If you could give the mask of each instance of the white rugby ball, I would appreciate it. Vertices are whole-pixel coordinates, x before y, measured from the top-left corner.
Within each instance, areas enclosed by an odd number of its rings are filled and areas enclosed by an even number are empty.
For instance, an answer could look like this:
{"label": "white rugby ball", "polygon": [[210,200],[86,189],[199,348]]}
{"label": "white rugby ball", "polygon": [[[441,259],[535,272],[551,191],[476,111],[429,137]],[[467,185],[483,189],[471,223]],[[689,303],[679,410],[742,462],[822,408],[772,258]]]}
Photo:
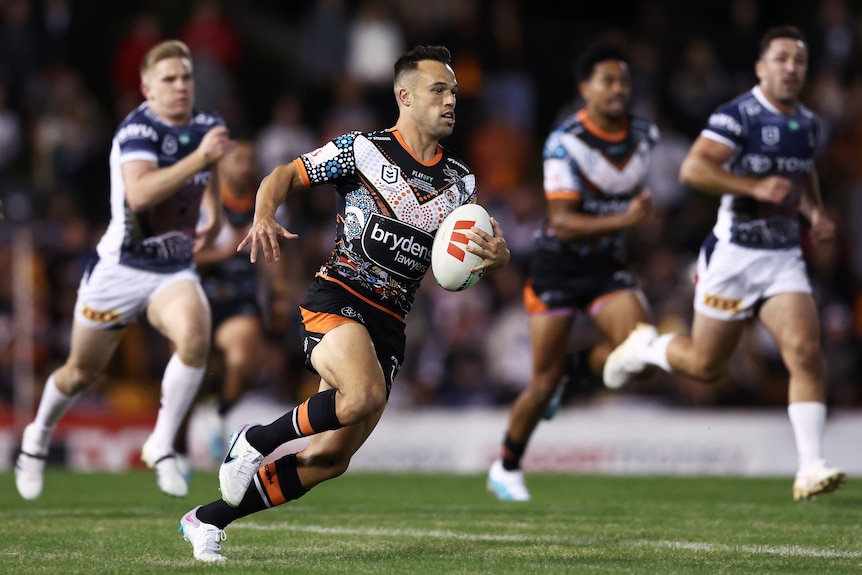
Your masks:
{"label": "white rugby ball", "polygon": [[469,252],[465,249],[470,241],[467,235],[475,225],[493,236],[493,230],[488,212],[479,204],[465,204],[457,208],[445,217],[437,231],[433,243],[431,257],[432,272],[437,283],[448,291],[462,291],[474,285],[483,275],[483,271],[471,272],[471,268],[481,263],[482,259],[478,256]]}

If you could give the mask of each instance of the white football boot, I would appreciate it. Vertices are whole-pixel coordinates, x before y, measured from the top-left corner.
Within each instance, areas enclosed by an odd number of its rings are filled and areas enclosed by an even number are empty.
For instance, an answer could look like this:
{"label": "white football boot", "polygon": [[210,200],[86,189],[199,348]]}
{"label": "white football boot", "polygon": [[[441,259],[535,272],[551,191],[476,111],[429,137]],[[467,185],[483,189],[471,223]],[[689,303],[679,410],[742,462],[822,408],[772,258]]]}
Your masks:
{"label": "white football boot", "polygon": [[643,371],[647,365],[643,357],[642,350],[655,340],[658,334],[654,326],[644,323],[639,323],[626,339],[610,353],[606,360],[603,371],[603,379],[605,386],[611,389],[619,389],[635,375]]}
{"label": "white football boot", "polygon": [[236,429],[231,437],[227,453],[219,469],[219,478],[221,497],[228,505],[235,507],[240,504],[255,475],[258,471],[264,458],[262,454],[249,444],[246,438],[247,430],[254,426],[251,424],[243,424]]}
{"label": "white football boot", "polygon": [[525,485],[523,470],[507,470],[503,468],[501,459],[497,459],[490,468],[487,480],[487,489],[495,495],[499,500],[506,501],[529,501],[531,497]]}
{"label": "white football boot", "polygon": [[165,493],[174,497],[185,497],[188,492],[188,484],[184,475],[178,464],[177,455],[171,450],[157,449],[152,442],[152,435],[144,444],[141,455],[141,460],[150,468],[156,471],[158,487]]}
{"label": "white football boot", "polygon": [[846,477],[845,473],[839,469],[828,467],[822,459],[817,461],[798,472],[793,487],[793,496],[795,501],[814,499],[817,495],[831,493],[837,490],[845,483]]}
{"label": "white football boot", "polygon": [[221,554],[221,542],[227,538],[225,532],[214,525],[201,522],[197,517],[197,510],[202,506],[197,506],[182,517],[180,523],[179,533],[183,534],[183,539],[192,545],[194,558],[204,562],[222,562],[228,559]]}
{"label": "white football boot", "polygon": [[21,497],[27,500],[34,500],[38,498],[43,490],[44,478],[44,473],[49,447],[50,433],[41,433],[34,423],[30,423],[25,427],[22,437],[21,451],[16,460],[14,471],[16,486]]}

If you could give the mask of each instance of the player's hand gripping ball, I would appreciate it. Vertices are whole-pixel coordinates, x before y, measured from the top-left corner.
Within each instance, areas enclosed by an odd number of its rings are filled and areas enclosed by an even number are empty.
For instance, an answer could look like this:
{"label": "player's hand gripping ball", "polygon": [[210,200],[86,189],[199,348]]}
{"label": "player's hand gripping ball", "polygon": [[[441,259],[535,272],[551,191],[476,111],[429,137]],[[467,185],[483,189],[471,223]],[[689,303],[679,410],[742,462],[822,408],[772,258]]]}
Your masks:
{"label": "player's hand gripping ball", "polygon": [[471,272],[471,268],[481,264],[482,258],[465,250],[470,242],[467,235],[475,225],[493,236],[493,230],[488,212],[479,204],[465,204],[455,209],[444,219],[436,233],[432,248],[431,260],[432,272],[437,283],[448,291],[462,291],[474,285],[483,275],[483,271]]}

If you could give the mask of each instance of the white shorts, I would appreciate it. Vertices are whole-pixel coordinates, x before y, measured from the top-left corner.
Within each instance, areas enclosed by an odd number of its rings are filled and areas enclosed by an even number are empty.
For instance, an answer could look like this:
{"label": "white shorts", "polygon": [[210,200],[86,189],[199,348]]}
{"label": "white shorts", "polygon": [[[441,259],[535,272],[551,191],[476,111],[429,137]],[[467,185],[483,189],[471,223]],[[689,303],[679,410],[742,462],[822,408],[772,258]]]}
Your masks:
{"label": "white shorts", "polygon": [[76,320],[90,328],[104,330],[121,328],[137,321],[144,312],[152,298],[168,286],[177,282],[187,280],[201,282],[195,269],[187,269],[172,273],[155,273],[100,259],[85,272],[79,285],[74,315]]}
{"label": "white shorts", "polygon": [[780,250],[753,249],[718,240],[713,245],[707,240],[700,252],[697,265],[694,305],[695,311],[715,319],[727,321],[742,320],[752,317],[761,303],[770,297],[782,293],[813,293],[800,247]]}

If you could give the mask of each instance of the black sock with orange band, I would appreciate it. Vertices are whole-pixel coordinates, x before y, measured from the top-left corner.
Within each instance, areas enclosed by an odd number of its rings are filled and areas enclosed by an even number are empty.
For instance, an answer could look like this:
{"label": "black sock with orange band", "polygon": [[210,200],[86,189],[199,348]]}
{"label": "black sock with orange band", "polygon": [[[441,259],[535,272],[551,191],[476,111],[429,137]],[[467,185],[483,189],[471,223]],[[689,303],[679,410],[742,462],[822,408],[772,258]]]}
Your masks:
{"label": "black sock with orange band", "polygon": [[268,455],[285,442],[325,431],[339,429],[343,426],[337,419],[335,402],[336,390],[332,389],[315,394],[286,414],[267,425],[256,426],[249,429],[246,436],[249,443],[262,454]]}
{"label": "black sock with orange band", "polygon": [[235,520],[268,508],[277,506],[292,500],[302,497],[307,491],[302,485],[299,479],[297,469],[296,454],[290,454],[275,461],[261,466],[238,507],[231,507],[221,499],[201,507],[196,511],[197,518],[202,522],[211,524],[223,529],[230,523]]}

